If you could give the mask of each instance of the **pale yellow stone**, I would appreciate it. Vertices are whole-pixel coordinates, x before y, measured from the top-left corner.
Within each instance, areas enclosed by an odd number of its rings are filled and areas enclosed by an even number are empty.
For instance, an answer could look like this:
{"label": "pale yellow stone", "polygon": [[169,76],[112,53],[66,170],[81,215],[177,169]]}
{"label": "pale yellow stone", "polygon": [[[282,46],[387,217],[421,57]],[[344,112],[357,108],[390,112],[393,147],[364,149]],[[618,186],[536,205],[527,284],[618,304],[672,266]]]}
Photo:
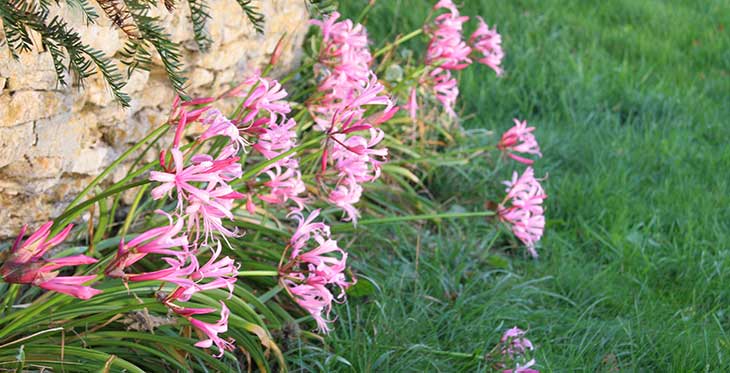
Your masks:
{"label": "pale yellow stone", "polygon": [[66,168],[70,172],[81,174],[90,175],[97,174],[102,171],[105,166],[113,160],[113,151],[110,147],[100,144],[92,148],[86,148],[79,151],[76,157],[72,158]]}
{"label": "pale yellow stone", "polygon": [[0,59],[0,76],[7,78],[6,88],[11,91],[24,90],[47,90],[56,89],[58,86],[55,72],[53,62],[49,53],[40,53],[30,52],[21,54],[18,60],[10,58],[4,60]]}
{"label": "pale yellow stone", "polygon": [[[58,87],[50,53],[36,51],[22,55],[19,61],[13,60],[3,44],[4,36],[0,27],[0,223],[0,239],[16,234],[21,225],[27,223],[37,227],[44,221],[61,213],[68,202],[104,168],[130,146],[167,120],[171,102],[175,96],[155,51],[151,50],[155,64],[150,72],[138,70],[130,77],[124,89],[132,98],[129,108],[123,109],[114,100],[107,85],[98,75],[86,80],[84,87]],[[151,15],[160,16],[167,32],[182,45],[183,61],[189,81],[186,89],[192,97],[210,96],[219,94],[268,62],[270,54],[282,34],[287,33],[287,44],[273,75],[280,74],[290,69],[300,57],[299,47],[308,28],[305,4],[303,0],[277,0],[255,1],[266,17],[265,35],[257,35],[235,0],[214,0],[208,2],[212,18],[207,27],[213,40],[208,54],[201,54],[194,41],[187,2],[178,2],[178,9],[171,15],[160,2]],[[85,25],[79,12],[62,3],[51,6],[51,16],[60,14],[79,31],[84,42],[108,55],[118,56],[126,37],[104,17],[99,18],[97,25]],[[128,165],[123,165],[110,176],[109,180],[119,180],[125,176]],[[148,162],[156,161],[160,149],[150,149],[144,158]],[[235,106],[235,102],[229,101],[217,105],[225,114]],[[173,135],[171,130],[160,142],[169,144]],[[135,195],[132,190],[122,198],[127,202]],[[126,66],[119,65],[120,72],[126,77]]]}
{"label": "pale yellow stone", "polygon": [[215,77],[213,73],[203,68],[195,68],[191,74],[190,77],[191,84],[191,88],[195,88],[207,85],[211,83]]}
{"label": "pale yellow stone", "polygon": [[0,168],[12,163],[21,158],[22,158],[23,152],[26,148],[32,146],[35,140],[33,129],[33,123],[29,122],[17,126],[6,128],[0,127]]}
{"label": "pale yellow stone", "polygon": [[10,127],[19,124],[49,117],[64,110],[63,94],[58,92],[44,91],[18,91],[0,96],[0,127]]}

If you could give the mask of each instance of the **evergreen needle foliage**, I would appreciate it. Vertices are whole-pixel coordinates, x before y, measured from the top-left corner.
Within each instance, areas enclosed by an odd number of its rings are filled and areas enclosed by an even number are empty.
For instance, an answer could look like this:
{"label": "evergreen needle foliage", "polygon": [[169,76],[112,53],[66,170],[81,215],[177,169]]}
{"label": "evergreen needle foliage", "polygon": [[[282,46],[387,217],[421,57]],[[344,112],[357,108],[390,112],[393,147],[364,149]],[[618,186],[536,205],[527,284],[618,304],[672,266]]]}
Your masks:
{"label": "evergreen needle foliage", "polygon": [[[76,84],[82,85],[86,79],[98,73],[108,85],[117,102],[126,108],[131,98],[122,91],[126,81],[135,69],[150,70],[152,63],[152,52],[158,55],[172,86],[181,97],[186,98],[185,90],[186,82],[179,45],[170,40],[170,36],[161,25],[159,17],[150,16],[150,10],[158,5],[157,0],[96,0],[101,12],[87,0],[0,0],[0,19],[7,40],[6,45],[15,59],[22,53],[29,52],[35,47],[51,54],[58,82],[62,86],[68,85],[67,79],[70,74]],[[83,43],[77,30],[73,29],[62,16],[50,16],[49,7],[63,3],[83,14],[85,22],[92,24],[97,22],[102,15],[112,21],[112,26],[123,31],[127,39],[118,60],[127,67],[125,76],[119,71],[113,58]],[[208,51],[212,41],[206,29],[211,17],[206,0],[188,0],[195,40],[201,52]],[[264,17],[250,0],[237,0],[244,14],[258,33],[263,33]],[[163,4],[170,13],[176,10],[176,0],[164,0]],[[33,32],[38,34],[41,45],[34,45]]]}

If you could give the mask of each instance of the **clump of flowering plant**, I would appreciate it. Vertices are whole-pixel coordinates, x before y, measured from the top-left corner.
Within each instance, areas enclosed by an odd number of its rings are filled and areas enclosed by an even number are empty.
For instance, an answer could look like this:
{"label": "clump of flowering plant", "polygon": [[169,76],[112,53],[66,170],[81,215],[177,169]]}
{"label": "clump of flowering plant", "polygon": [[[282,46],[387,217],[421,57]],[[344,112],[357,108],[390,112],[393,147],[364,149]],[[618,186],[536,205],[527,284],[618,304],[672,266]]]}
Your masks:
{"label": "clump of flowering plant", "polygon": [[5,282],[19,284],[31,284],[47,290],[63,293],[81,299],[88,299],[102,292],[84,284],[93,280],[97,276],[59,276],[59,269],[70,266],[74,266],[97,263],[97,259],[84,255],[76,255],[57,258],[42,258],[50,249],[59,244],[67,237],[73,226],[69,225],[59,233],[49,239],[50,229],[54,222],[50,221],[43,225],[23,242],[22,238],[28,226],[23,227],[11,249],[10,255],[6,259],[0,268],[0,274]]}
{"label": "clump of flowering plant", "polygon": [[[311,22],[314,30],[310,60],[298,70],[300,79],[292,83],[293,74],[276,80],[268,75],[277,58],[274,50],[270,65],[243,76],[221,95],[170,102],[170,116],[87,186],[63,213],[24,240],[25,227],[0,264],[3,287],[0,347],[24,340],[23,353],[38,359],[48,354],[65,364],[92,364],[132,371],[200,370],[227,371],[231,366],[254,365],[262,371],[287,364],[271,330],[284,330],[293,322],[324,335],[336,327],[337,304],[345,302],[357,276],[348,266],[350,239],[345,233],[360,227],[383,222],[497,215],[494,221],[507,225],[533,256],[543,233],[545,192],[534,174],[532,156],[542,156],[532,127],[518,120],[489,150],[529,166],[521,175],[515,172],[501,203],[491,211],[442,214],[426,187],[430,161],[452,157],[469,159],[486,153],[447,149],[462,137],[458,121],[458,73],[476,61],[503,75],[501,36],[477,16],[476,30],[469,36],[464,33],[468,20],[450,0],[440,0],[422,28],[374,52],[365,27],[334,12]],[[534,362],[518,358],[533,346],[516,330],[502,341],[501,355],[518,362],[514,371],[526,371]],[[424,34],[423,57],[410,65],[391,54],[401,43]],[[399,68],[404,63],[406,72],[395,83],[378,75],[380,71]],[[129,166],[125,176],[114,184],[103,179],[122,163]],[[134,201],[126,207],[119,202],[121,193],[132,193]],[[151,151],[156,155],[154,162],[144,163]],[[86,227],[73,229],[87,215]],[[33,337],[46,333],[42,344]]]}
{"label": "clump of flowering plant", "polygon": [[495,366],[504,373],[539,373],[539,371],[531,368],[536,364],[536,360],[528,356],[535,348],[532,342],[523,336],[527,333],[516,326],[505,331],[498,343],[486,357],[490,360],[496,360]]}

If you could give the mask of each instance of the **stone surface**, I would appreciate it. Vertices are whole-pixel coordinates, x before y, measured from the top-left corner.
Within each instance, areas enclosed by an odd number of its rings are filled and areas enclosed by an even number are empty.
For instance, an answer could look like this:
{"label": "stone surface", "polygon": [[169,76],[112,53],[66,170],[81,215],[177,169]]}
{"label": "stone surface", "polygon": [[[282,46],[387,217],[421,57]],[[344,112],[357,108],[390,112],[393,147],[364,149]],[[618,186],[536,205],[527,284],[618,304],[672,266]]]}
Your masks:
{"label": "stone surface", "polygon": [[64,110],[64,100],[72,98],[59,92],[26,90],[22,91],[15,91],[7,90],[0,98],[0,127],[10,127],[16,125],[50,117]]}
{"label": "stone surface", "polygon": [[[148,72],[138,70],[129,78],[124,90],[132,96],[131,108],[123,109],[115,102],[103,80],[98,76],[88,79],[83,88],[58,86],[50,54],[39,48],[21,55],[19,60],[11,59],[0,31],[0,223],[0,239],[15,235],[23,223],[36,227],[44,221],[58,215],[79,191],[125,150],[166,119],[174,95],[163,69],[157,66]],[[239,82],[245,75],[263,67],[280,38],[286,34],[285,47],[274,73],[282,73],[297,63],[299,47],[308,26],[305,2],[301,0],[262,0],[254,1],[266,18],[264,35],[257,35],[235,0],[217,0],[209,2],[211,19],[207,28],[213,40],[208,54],[199,53],[195,44],[187,6],[180,6],[172,15],[161,7],[152,12],[162,17],[166,30],[181,44],[189,90],[191,96],[206,96],[218,94]],[[60,14],[79,30],[83,41],[109,55],[117,55],[123,47],[125,38],[121,31],[109,27],[109,20],[101,19],[99,25],[86,25],[78,12],[63,6],[51,8],[51,15]],[[127,164],[109,175],[109,181],[123,179]],[[153,161],[156,154],[149,153],[146,160]]]}

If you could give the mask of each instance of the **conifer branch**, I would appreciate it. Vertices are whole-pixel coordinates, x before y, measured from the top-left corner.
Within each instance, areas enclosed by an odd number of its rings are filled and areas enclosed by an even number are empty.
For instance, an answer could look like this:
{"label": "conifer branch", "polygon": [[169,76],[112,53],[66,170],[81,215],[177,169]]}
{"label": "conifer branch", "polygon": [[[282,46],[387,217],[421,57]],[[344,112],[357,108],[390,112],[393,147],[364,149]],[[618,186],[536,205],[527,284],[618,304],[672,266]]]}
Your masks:
{"label": "conifer branch", "polygon": [[263,34],[264,30],[264,23],[265,19],[263,15],[256,6],[251,4],[253,0],[237,0],[237,2],[249,20],[252,24],[257,33]]}
{"label": "conifer branch", "polygon": [[188,0],[188,4],[191,12],[191,21],[193,24],[193,28],[195,40],[198,47],[201,52],[207,52],[212,42],[212,41],[207,31],[207,22],[210,18],[208,11],[208,6],[205,0]]}
{"label": "conifer branch", "polygon": [[[47,22],[48,16],[47,4],[41,2],[39,6],[32,2],[22,0],[9,0],[5,2],[0,2],[0,15],[6,29],[10,29],[12,36],[8,38],[11,50],[20,51],[32,49],[32,40],[27,30],[32,30],[40,34],[43,45],[51,55],[59,84],[66,85],[65,78],[65,72],[71,73],[77,83],[81,86],[86,79],[97,72],[101,73],[118,102],[123,106],[128,106],[130,98],[122,89],[125,83],[115,64],[101,52],[83,43],[78,33],[68,27],[65,21],[57,16]],[[68,56],[68,65],[63,64]]]}
{"label": "conifer branch", "polygon": [[[100,73],[118,102],[126,107],[130,99],[122,90],[126,81],[117,67],[116,62],[101,52],[83,43],[77,30],[72,29],[62,17],[49,17],[50,6],[64,4],[81,12],[87,24],[96,23],[100,16],[90,0],[0,0],[0,16],[7,46],[14,58],[19,58],[19,54],[32,51],[34,47],[34,39],[31,32],[37,32],[40,36],[41,47],[50,53],[59,85],[68,85],[66,80],[69,73],[80,86],[89,77],[96,73]],[[184,98],[185,94],[186,78],[182,76],[183,66],[180,46],[170,40],[170,36],[161,25],[159,17],[150,16],[150,10],[160,4],[160,0],[94,0],[114,26],[122,30],[127,36],[123,49],[118,52],[118,61],[127,67],[126,76],[130,76],[135,69],[150,70],[153,63],[152,52],[158,55],[172,86]],[[212,43],[207,27],[210,17],[207,0],[187,0],[196,43],[201,51],[206,52]],[[236,0],[246,16],[258,33],[263,33],[264,17],[251,0]],[[161,0],[170,13],[175,10],[178,0]]]}

